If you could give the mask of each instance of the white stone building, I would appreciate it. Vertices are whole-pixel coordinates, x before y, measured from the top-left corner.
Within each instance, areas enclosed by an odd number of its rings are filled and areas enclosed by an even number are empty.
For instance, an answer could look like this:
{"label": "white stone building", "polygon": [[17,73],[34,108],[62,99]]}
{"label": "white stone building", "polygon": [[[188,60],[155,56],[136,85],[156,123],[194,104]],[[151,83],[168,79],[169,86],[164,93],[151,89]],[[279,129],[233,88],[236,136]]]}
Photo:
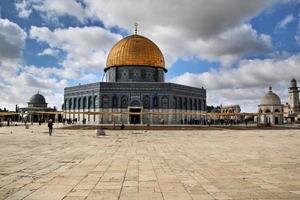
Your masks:
{"label": "white stone building", "polygon": [[289,123],[293,122],[298,121],[300,120],[300,113],[299,94],[299,87],[297,87],[297,83],[296,79],[293,78],[290,83],[290,86],[288,92],[289,93],[288,98],[288,102],[285,104],[284,109],[284,116],[287,122]]}
{"label": "white stone building", "polygon": [[279,96],[272,91],[272,87],[269,87],[269,90],[266,95],[262,98],[260,103],[258,106],[258,123],[261,124],[271,124],[269,125],[278,124],[283,124],[283,106],[279,97]]}

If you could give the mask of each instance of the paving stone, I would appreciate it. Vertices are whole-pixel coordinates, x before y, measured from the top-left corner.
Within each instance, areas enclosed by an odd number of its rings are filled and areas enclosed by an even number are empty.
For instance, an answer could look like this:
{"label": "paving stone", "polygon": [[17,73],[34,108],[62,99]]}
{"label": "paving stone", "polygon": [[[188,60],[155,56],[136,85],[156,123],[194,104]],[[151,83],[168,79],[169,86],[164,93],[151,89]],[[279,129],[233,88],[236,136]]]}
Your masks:
{"label": "paving stone", "polygon": [[207,200],[218,199],[247,200],[254,199],[261,200],[266,199],[270,200],[283,199],[296,200],[300,199],[300,130],[220,130],[186,131],[148,131],[141,134],[132,134],[132,131],[107,131],[107,137],[96,138],[93,131],[85,130],[71,130],[55,129],[52,138],[42,132],[47,132],[47,125],[38,126],[32,125],[29,130],[22,127],[1,127],[0,142],[0,155],[6,155],[0,157],[0,199],[47,200],[91,200],[95,199],[148,200],[172,200],[180,199]]}

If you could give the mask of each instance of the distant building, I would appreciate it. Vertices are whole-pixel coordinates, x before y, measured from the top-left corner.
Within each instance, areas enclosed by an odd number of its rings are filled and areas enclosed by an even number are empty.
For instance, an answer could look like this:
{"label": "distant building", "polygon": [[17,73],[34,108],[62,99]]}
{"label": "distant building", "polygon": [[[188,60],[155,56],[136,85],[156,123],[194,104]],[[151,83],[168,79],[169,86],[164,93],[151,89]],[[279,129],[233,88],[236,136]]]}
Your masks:
{"label": "distant building", "polygon": [[240,105],[230,105],[226,106],[221,106],[221,113],[240,113],[241,111]]}
{"label": "distant building", "polygon": [[241,111],[240,105],[228,105],[226,106],[221,106],[221,114],[223,114],[223,116],[221,116],[221,119],[228,119],[235,120],[236,122],[240,120],[241,120],[241,116],[237,115],[231,115],[234,114],[239,114]]}
{"label": "distant building", "polygon": [[259,124],[283,124],[283,106],[279,97],[279,96],[272,91],[272,87],[269,87],[269,90],[266,95],[262,98],[260,103],[258,106],[258,117],[257,119]]}
{"label": "distant building", "polygon": [[47,105],[48,105],[46,101],[45,97],[38,92],[38,93],[33,95],[30,99],[27,107],[19,108],[19,110],[21,117],[29,122],[33,122],[46,121],[51,118],[51,119],[55,119],[55,115],[53,114],[47,114],[47,112],[54,112],[57,110],[54,108],[48,108]]}
{"label": "distant building", "polygon": [[297,87],[297,83],[296,79],[293,78],[290,83],[290,86],[288,92],[289,93],[288,100],[284,107],[284,111],[285,115],[284,114],[285,119],[289,122],[299,121],[300,117],[300,112],[299,93],[299,87]]}

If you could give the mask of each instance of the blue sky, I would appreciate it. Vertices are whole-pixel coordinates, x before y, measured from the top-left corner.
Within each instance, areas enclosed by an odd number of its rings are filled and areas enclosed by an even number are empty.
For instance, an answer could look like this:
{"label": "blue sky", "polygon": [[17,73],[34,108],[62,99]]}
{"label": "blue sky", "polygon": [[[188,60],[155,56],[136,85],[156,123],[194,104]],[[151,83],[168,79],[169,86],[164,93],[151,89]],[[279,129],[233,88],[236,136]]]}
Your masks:
{"label": "blue sky", "polygon": [[50,106],[55,106],[60,108],[63,101],[63,87],[101,81],[107,54],[112,46],[123,37],[133,33],[133,26],[134,22],[139,22],[139,34],[144,35],[154,41],[160,48],[164,54],[168,70],[166,75],[167,81],[188,85],[207,88],[208,104],[217,105],[240,104],[243,111],[255,111],[261,97],[266,92],[269,85],[273,85],[274,90],[281,96],[283,104],[287,98],[287,89],[290,79],[294,77],[300,80],[299,51],[300,47],[299,0],[254,0],[250,2],[239,0],[220,1],[214,0],[210,1],[174,0],[158,1],[142,0],[138,2],[131,0],[125,2],[97,0],[1,0],[0,8],[0,68],[3,73],[0,77],[0,107],[14,108],[15,103],[24,106],[32,94],[39,90],[45,95]]}

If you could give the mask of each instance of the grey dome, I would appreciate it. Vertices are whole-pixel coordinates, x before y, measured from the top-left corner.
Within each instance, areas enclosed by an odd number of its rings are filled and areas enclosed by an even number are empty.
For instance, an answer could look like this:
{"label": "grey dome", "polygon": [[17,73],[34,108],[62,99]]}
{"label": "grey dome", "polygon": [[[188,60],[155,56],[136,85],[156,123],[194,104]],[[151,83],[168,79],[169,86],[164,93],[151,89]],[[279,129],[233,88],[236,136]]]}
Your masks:
{"label": "grey dome", "polygon": [[261,100],[260,106],[261,105],[281,105],[281,101],[278,95],[273,92],[272,91],[272,87],[270,87],[268,92]]}
{"label": "grey dome", "polygon": [[28,103],[41,104],[45,104],[46,102],[46,101],[43,95],[42,95],[38,93],[34,95],[30,98],[30,102]]}

